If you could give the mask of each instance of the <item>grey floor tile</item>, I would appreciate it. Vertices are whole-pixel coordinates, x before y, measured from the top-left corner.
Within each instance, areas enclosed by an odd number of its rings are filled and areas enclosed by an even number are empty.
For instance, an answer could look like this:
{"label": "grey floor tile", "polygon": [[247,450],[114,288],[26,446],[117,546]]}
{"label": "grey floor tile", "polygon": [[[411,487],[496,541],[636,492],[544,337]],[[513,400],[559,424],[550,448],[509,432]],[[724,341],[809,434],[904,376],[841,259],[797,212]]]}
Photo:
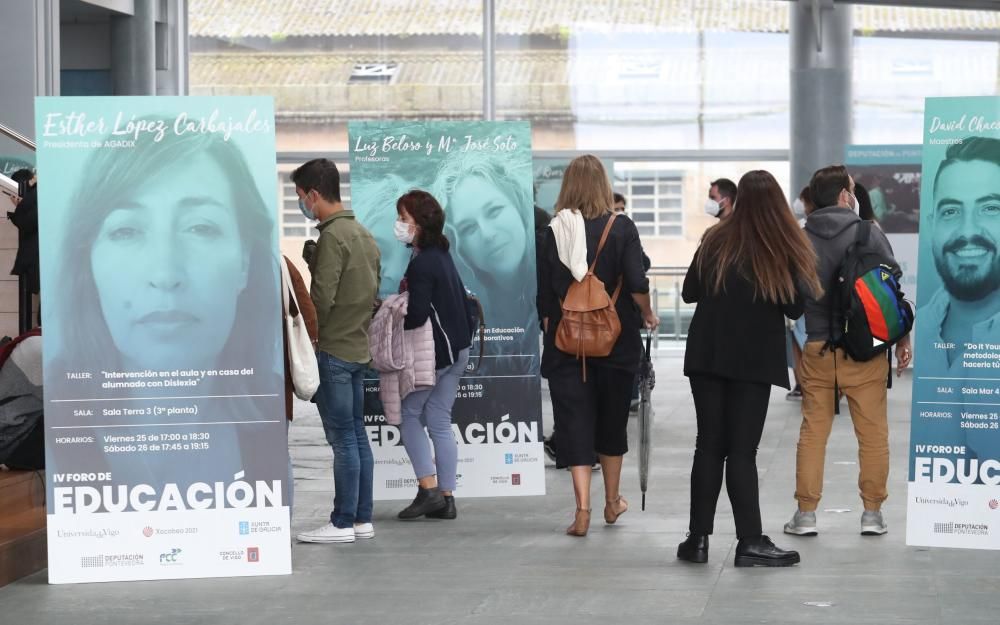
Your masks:
{"label": "grey floor tile", "polygon": [[[855,625],[996,625],[1000,620],[1000,555],[990,552],[912,548],[905,545],[905,485],[910,385],[905,377],[890,394],[891,495],[884,508],[891,533],[876,540],[858,535],[861,506],[857,490],[857,447],[849,417],[837,417],[829,446],[824,494],[818,518],[822,535],[809,539],[784,536],[780,529],[793,511],[795,451],[800,421],[799,404],[784,400],[784,391],[775,390],[758,458],[764,528],[780,546],[799,550],[803,564],[787,570],[735,569],[732,562],[736,541],[729,502],[722,490],[708,564],[699,566],[676,561],[675,551],[687,528],[690,467],[695,435],[694,410],[678,357],[659,356],[653,457],[646,511],[640,513],[635,454],[626,457],[622,491],[633,506],[615,527],[605,527],[596,511],[590,534],[582,540],[564,536],[574,505],[568,472],[546,469],[548,497],[459,501],[459,521],[402,523],[393,518],[404,502],[376,504],[376,539],[351,545],[293,545],[294,575],[282,577],[48,586],[44,572],[0,590],[1,625],[101,625],[122,623],[150,625],[271,625],[288,624],[415,625],[654,624],[702,625],[840,623]],[[313,404],[298,403],[290,438],[297,481],[293,532],[326,523],[332,498],[331,456]],[[542,402],[546,432],[551,428],[551,407]],[[594,476],[594,505],[602,500],[599,477]],[[830,602],[830,608],[806,604]],[[636,441],[634,419],[629,434]]]}

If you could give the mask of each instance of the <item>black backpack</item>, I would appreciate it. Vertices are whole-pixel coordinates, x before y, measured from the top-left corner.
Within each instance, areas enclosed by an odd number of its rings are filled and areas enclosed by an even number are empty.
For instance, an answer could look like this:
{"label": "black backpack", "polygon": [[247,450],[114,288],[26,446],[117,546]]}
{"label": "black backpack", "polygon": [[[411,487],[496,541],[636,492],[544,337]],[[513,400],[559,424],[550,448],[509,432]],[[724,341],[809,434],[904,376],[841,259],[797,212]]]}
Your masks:
{"label": "black backpack", "polygon": [[828,346],[841,348],[854,360],[860,362],[869,361],[884,353],[911,331],[914,321],[912,305],[905,299],[899,283],[902,273],[894,259],[870,244],[872,225],[870,221],[862,220],[857,223],[855,240],[845,250],[844,257],[835,274],[829,295],[831,325]]}
{"label": "black backpack", "polygon": [[483,307],[479,299],[471,292],[465,289],[465,299],[466,313],[469,326],[472,332],[472,338],[474,339],[478,328],[479,340],[479,357],[472,371],[477,373],[482,363],[483,354],[485,347],[485,333],[486,325]]}

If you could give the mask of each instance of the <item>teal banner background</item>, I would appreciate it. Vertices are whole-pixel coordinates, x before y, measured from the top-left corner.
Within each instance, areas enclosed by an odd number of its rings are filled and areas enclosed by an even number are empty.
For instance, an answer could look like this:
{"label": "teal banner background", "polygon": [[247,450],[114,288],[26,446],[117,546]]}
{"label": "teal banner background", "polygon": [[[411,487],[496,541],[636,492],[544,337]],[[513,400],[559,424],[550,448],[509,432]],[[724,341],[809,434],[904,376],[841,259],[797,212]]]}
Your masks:
{"label": "teal banner background", "polygon": [[926,103],[921,195],[918,288],[914,353],[915,363],[910,443],[908,522],[908,544],[1000,549],[997,490],[1000,479],[1000,244],[1000,97],[968,98],[930,98]]}
{"label": "teal banner background", "polygon": [[[544,493],[544,475],[542,471],[539,359],[539,323],[537,317],[532,165],[530,124],[522,122],[359,122],[348,125],[351,160],[352,205],[360,222],[372,232],[382,252],[382,296],[397,292],[412,251],[393,237],[397,198],[410,189],[429,190],[441,204],[446,215],[445,231],[464,286],[482,301],[487,327],[482,368],[472,371],[480,350],[478,333],[471,348],[470,370],[464,378],[452,413],[460,448],[459,491],[464,496]],[[409,498],[416,483],[394,426],[386,425],[377,393],[378,381],[373,374],[367,382],[366,419],[376,453],[376,498]]]}
{"label": "teal banner background", "polygon": [[[50,574],[63,581],[289,573],[287,456],[278,265],[276,162],[272,99],[263,98],[155,97],[37,98],[36,107],[41,284],[48,491]],[[131,549],[130,540],[187,556],[170,555],[172,568],[160,567],[155,554],[130,556],[134,568],[114,571],[94,565],[93,554],[72,555],[81,544],[65,539],[64,524],[100,524],[122,534],[121,549]],[[277,498],[248,510],[228,488],[236,483],[277,488]],[[271,523],[267,538],[241,540],[230,517],[235,512],[249,522]],[[243,567],[218,553],[219,547],[246,548],[252,545],[269,556]],[[156,539],[157,528],[184,523],[186,535]],[[191,485],[209,484],[208,494],[192,496]],[[150,496],[121,498],[136,488]],[[131,530],[148,526],[153,537]],[[77,490],[91,487],[96,500]],[[163,501],[174,490],[180,499]]]}

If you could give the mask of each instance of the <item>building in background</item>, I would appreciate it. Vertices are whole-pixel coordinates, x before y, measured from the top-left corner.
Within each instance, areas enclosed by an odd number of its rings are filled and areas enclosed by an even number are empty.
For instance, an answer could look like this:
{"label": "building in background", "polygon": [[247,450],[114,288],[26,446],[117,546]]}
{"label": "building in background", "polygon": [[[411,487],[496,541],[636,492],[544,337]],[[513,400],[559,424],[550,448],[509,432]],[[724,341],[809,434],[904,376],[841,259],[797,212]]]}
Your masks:
{"label": "building in background", "polygon": [[[629,208],[656,266],[686,266],[702,233],[714,220],[702,212],[709,181],[723,176],[735,179],[750,168],[770,169],[788,190],[789,109],[789,2],[782,0],[666,0],[651,2],[496,0],[496,118],[531,120],[536,153],[592,151],[614,155],[617,188],[629,197]],[[190,0],[190,86],[192,94],[274,94],[278,115],[279,151],[346,153],[346,122],[359,119],[480,119],[483,115],[483,21],[481,0],[431,0],[419,3],[349,0],[316,5],[267,1]],[[1000,12],[854,6],[854,143],[904,143],[920,141],[924,97],[942,95],[991,95],[998,92]],[[285,187],[283,226],[290,250],[307,234],[291,188]]]}
{"label": "building in background", "polygon": [[[321,153],[347,164],[347,121],[367,119],[482,119],[485,81],[482,0],[342,0],[275,2],[268,0],[26,0],[1,4],[0,47],[4,58],[20,60],[23,71],[9,72],[0,95],[0,122],[32,137],[34,96],[97,94],[273,95],[277,111],[283,247],[295,259],[309,231],[285,176],[295,162]],[[532,121],[534,150],[541,156],[566,157],[588,150],[614,162],[616,188],[629,197],[629,208],[656,266],[685,268],[704,230],[715,221],[702,212],[709,181],[762,167],[773,172],[791,196],[791,30],[796,4],[787,0],[645,0],[641,1],[495,0],[496,62],[493,89],[497,119]],[[954,95],[995,95],[1000,81],[1000,12],[872,6],[853,5],[853,137],[843,137],[845,143],[918,143],[922,138],[923,97]],[[0,279],[0,335],[16,333],[16,281]],[[0,224],[0,276],[7,257],[12,264],[17,232],[8,224]],[[30,153],[0,136],[2,163],[30,160]],[[346,171],[344,196],[350,198],[350,171]]]}

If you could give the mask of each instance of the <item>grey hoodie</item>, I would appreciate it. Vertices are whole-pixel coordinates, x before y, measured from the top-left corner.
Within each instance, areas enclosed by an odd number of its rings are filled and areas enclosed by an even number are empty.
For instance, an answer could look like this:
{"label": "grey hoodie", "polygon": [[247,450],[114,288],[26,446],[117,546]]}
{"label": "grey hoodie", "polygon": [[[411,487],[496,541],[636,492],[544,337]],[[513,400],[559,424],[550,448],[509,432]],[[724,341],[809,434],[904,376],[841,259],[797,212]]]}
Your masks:
{"label": "grey hoodie", "polygon": [[[861,220],[859,216],[848,208],[834,206],[814,211],[808,216],[806,224],[806,233],[812,244],[818,257],[817,271],[820,283],[824,289],[824,295],[818,301],[807,297],[805,305],[805,317],[807,341],[825,341],[829,339],[831,327],[829,294],[833,287],[834,276],[842,261],[847,248],[853,242],[856,235],[856,226]],[[878,226],[871,228],[870,246],[877,249],[888,257],[894,259],[892,248],[882,230]],[[898,263],[893,259],[894,266],[898,267]],[[837,324],[843,323],[838,319]]]}

